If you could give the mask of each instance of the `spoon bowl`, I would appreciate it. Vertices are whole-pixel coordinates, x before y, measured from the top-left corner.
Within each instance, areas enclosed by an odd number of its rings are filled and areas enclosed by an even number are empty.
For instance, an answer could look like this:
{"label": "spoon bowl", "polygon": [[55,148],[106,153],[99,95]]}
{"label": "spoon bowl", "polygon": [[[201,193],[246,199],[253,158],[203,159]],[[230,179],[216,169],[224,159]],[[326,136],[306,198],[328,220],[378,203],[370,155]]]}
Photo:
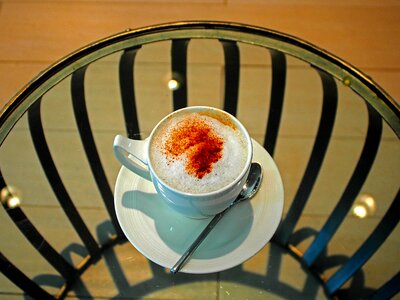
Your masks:
{"label": "spoon bowl", "polygon": [[259,190],[262,179],[262,168],[260,164],[258,163],[252,163],[251,165],[249,174],[247,179],[239,195],[232,203],[232,205],[252,198],[258,191]]}

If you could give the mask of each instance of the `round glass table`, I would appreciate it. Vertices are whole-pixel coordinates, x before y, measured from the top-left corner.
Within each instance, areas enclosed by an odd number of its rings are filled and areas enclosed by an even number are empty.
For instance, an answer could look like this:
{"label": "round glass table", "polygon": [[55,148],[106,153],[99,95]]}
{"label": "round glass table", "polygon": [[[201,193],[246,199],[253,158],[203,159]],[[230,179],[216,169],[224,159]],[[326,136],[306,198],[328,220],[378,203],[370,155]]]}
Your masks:
{"label": "round glass table", "polygon": [[[400,116],[399,105],[370,78],[348,63],[308,42],[279,32],[243,24],[192,21],[163,24],[125,31],[83,47],[50,66],[30,82],[9,101],[0,114],[0,186],[3,208],[1,212],[1,293],[18,297],[28,295],[34,298],[199,299],[316,299],[325,298],[353,299],[370,296],[376,299],[390,298],[398,293],[400,279],[398,263],[399,236]],[[253,140],[256,160],[262,162],[264,169],[263,187],[256,198],[227,215],[204,242],[182,273],[169,274],[168,265],[179,257],[209,220],[191,220],[167,209],[149,184],[143,182],[121,167],[111,151],[114,135],[122,134],[134,139],[144,139],[159,120],[173,110],[192,105],[205,105],[221,108],[236,116],[247,128]]]}

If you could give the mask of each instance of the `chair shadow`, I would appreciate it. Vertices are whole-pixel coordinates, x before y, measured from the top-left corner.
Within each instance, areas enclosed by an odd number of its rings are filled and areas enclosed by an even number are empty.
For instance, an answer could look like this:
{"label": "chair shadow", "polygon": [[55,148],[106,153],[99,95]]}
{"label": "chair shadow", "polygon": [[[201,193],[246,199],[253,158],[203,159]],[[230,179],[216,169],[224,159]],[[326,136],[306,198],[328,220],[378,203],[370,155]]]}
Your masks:
{"label": "chair shadow", "polygon": [[[215,281],[219,284],[228,282],[238,284],[264,292],[264,296],[269,294],[285,299],[320,299],[322,286],[318,279],[305,266],[301,267],[304,272],[304,283],[301,289],[281,280],[281,275],[284,271],[283,260],[285,256],[291,255],[286,249],[275,243],[270,243],[269,247],[267,262],[265,266],[265,274],[257,274],[253,272],[247,271],[243,264],[221,272],[201,275],[180,273],[176,274],[171,274],[164,268],[154,263],[149,261],[149,264],[153,277],[148,280],[135,285],[129,285],[119,261],[115,253],[114,249],[110,249],[106,259],[108,268],[116,282],[119,293],[111,299],[117,299],[129,297],[140,298],[169,287],[188,284],[196,282]],[[348,287],[339,291],[337,295],[342,299],[357,299],[369,295],[374,290],[365,286],[364,275],[362,269],[356,273]],[[348,257],[341,255],[328,256],[326,248],[319,259],[320,263],[318,264],[321,272],[339,266],[347,261]],[[297,244],[309,237],[314,237],[318,231],[311,228],[303,228],[295,233],[293,243]]]}
{"label": "chair shadow", "polygon": [[[321,296],[319,292],[322,288],[317,278],[307,268],[303,266],[304,275],[302,288],[294,286],[289,282],[285,282],[280,278],[284,271],[283,259],[290,254],[286,249],[271,241],[269,247],[267,263],[264,267],[265,272],[261,274],[247,271],[243,264],[222,272],[206,274],[189,274],[183,273],[171,274],[164,268],[148,260],[152,277],[137,284],[130,284],[114,246],[104,251],[102,256],[118,293],[110,299],[134,299],[143,298],[167,288],[193,283],[216,281],[217,285],[229,283],[240,285],[250,289],[255,289],[267,297],[273,295],[285,299],[317,299]],[[359,299],[370,294],[374,290],[366,287],[363,272],[359,271],[355,275],[346,289],[340,289],[337,295],[340,299]],[[349,258],[341,255],[328,256],[326,248],[318,259],[318,271],[322,272],[342,264]],[[59,276],[48,274],[36,276],[33,280],[42,286],[54,287],[59,288],[63,283],[63,279]],[[71,289],[77,299],[95,299],[83,281],[79,279]],[[109,236],[116,234],[110,221],[106,221],[96,226],[97,236],[100,241],[108,240]],[[74,243],[64,249],[61,254],[72,264],[72,255],[87,256],[84,246]],[[313,228],[304,228],[297,231],[293,236],[292,244],[296,245],[308,238],[315,236],[316,232]],[[122,240],[119,244],[125,244],[127,240]],[[26,295],[24,299],[32,299]],[[216,299],[218,299],[218,287]]]}

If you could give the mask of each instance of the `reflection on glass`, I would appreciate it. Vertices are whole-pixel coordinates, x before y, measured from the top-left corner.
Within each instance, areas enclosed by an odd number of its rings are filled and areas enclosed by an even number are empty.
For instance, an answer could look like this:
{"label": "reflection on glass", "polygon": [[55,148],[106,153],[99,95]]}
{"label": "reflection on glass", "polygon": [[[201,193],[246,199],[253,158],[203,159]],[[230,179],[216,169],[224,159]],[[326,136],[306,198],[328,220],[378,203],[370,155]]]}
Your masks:
{"label": "reflection on glass", "polygon": [[8,207],[10,208],[14,208],[20,205],[20,199],[16,197],[11,197],[10,199],[9,197],[8,203]]}
{"label": "reflection on glass", "polygon": [[175,90],[179,88],[179,82],[177,80],[173,79],[172,79],[168,81],[168,88],[171,90]]}
{"label": "reflection on glass", "polygon": [[360,218],[365,218],[374,215],[376,211],[376,204],[375,200],[371,195],[365,194],[361,194],[356,200],[352,208],[352,214],[357,217]]}
{"label": "reflection on glass", "polygon": [[14,208],[20,205],[20,191],[14,187],[8,186],[9,187],[5,187],[1,190],[0,195],[1,202],[7,206],[9,208]]}

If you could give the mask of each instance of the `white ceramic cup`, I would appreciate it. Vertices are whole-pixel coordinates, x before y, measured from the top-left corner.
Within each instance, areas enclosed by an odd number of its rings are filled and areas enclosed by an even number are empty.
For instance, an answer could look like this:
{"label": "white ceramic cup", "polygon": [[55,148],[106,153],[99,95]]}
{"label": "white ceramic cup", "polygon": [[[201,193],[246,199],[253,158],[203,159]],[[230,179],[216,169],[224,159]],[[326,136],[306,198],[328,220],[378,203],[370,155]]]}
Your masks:
{"label": "white ceramic cup", "polygon": [[[144,140],[132,140],[120,135],[115,136],[113,147],[115,157],[129,170],[146,179],[152,181],[158,194],[168,203],[170,207],[186,216],[193,218],[204,218],[212,216],[222,211],[229,206],[232,202],[239,194],[248,176],[253,154],[252,141],[246,129],[236,118],[224,111],[215,108],[203,106],[193,106],[178,110],[168,115],[159,122],[154,128],[148,138]],[[218,114],[228,119],[238,131],[243,138],[245,149],[245,162],[244,166],[237,177],[226,185],[214,191],[204,193],[181,191],[169,185],[154,171],[154,167],[150,158],[150,149],[155,135],[165,124],[170,119],[189,112],[190,113],[196,112]]]}

